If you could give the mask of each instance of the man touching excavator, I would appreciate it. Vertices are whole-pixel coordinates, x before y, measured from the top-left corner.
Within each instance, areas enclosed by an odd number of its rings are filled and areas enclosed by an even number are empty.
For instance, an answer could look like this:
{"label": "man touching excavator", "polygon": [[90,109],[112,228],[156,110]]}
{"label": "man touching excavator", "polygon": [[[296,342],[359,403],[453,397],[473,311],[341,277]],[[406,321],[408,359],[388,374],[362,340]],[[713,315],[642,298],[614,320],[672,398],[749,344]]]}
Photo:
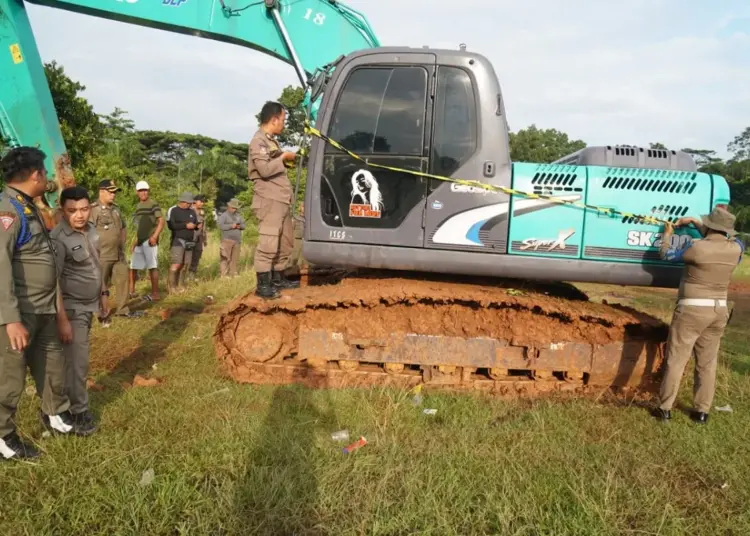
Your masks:
{"label": "man touching excavator", "polygon": [[297,288],[299,283],[286,279],[285,273],[294,244],[293,228],[291,216],[291,206],[293,194],[292,186],[287,174],[286,163],[295,161],[295,152],[282,151],[275,137],[283,132],[287,112],[279,102],[267,102],[263,107],[260,114],[260,127],[249,142],[248,167],[249,178],[254,184],[254,195],[251,207],[259,222],[259,242],[255,253],[254,266],[257,276],[256,295],[266,299],[273,299],[279,296],[278,289]]}
{"label": "man touching excavator", "polygon": [[679,290],[677,304],[673,314],[667,345],[665,374],[660,389],[658,407],[653,411],[654,416],[663,421],[671,419],[671,409],[676,399],[684,370],[691,356],[695,354],[694,408],[690,418],[700,424],[706,424],[714,396],[716,369],[719,346],[730,315],[727,303],[727,293],[733,272],[741,260],[744,253],[744,244],[735,236],[735,216],[721,207],[716,207],[710,214],[702,217],[702,221],[690,217],[678,219],[674,226],[694,225],[705,238],[695,241],[690,241],[680,248],[671,247],[673,227],[670,223],[665,226],[660,253],[663,259],[674,262],[684,262],[685,266]]}

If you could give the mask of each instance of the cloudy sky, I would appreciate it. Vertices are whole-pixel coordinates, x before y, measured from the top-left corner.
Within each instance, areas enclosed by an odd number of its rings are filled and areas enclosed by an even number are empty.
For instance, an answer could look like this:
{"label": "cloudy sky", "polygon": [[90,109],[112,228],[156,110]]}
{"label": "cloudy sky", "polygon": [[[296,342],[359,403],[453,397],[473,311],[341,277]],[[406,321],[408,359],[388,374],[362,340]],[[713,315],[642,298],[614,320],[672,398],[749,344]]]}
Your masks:
{"label": "cloudy sky", "polygon": [[[367,15],[382,44],[457,48],[461,42],[491,59],[503,88],[511,129],[517,130],[533,123],[542,128],[557,128],[592,145],[661,141],[671,148],[711,148],[724,155],[727,143],[750,124],[750,6],[746,0],[630,0],[626,2],[607,0],[350,0],[346,3]],[[291,66],[249,49],[26,4],[44,61],[57,60],[73,78],[88,86],[85,95],[99,113],[107,113],[117,106],[127,110],[139,128],[197,133],[245,143],[256,126],[254,116],[266,99],[277,98],[284,86],[298,82]]]}

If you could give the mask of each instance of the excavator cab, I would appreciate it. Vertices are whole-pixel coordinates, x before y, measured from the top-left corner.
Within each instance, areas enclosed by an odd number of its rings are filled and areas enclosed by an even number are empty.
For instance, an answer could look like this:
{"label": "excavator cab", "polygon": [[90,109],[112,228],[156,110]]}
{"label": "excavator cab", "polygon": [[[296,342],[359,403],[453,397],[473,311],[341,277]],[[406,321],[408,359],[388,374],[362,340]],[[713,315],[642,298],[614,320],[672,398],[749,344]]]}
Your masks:
{"label": "excavator cab", "polygon": [[[381,48],[351,54],[337,68],[326,89],[317,128],[370,163],[435,175],[480,178],[491,184],[509,187],[510,179],[508,133],[499,85],[491,64],[484,57],[462,51],[398,48]],[[436,247],[430,236],[448,212],[455,213],[498,198],[498,194],[482,191],[476,196],[451,195],[457,185],[400,171],[371,167],[319,139],[314,139],[311,147],[305,208],[307,216],[305,256],[318,257],[327,242],[414,248]],[[337,260],[324,253],[324,261]]]}

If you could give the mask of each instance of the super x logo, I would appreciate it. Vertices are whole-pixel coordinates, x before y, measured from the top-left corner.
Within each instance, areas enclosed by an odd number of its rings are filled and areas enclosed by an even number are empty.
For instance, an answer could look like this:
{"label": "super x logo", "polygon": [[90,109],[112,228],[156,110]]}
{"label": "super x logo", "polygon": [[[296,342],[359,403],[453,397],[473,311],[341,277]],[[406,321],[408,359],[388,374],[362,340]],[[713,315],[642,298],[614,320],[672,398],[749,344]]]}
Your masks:
{"label": "super x logo", "polygon": [[522,250],[532,250],[536,251],[540,248],[547,248],[543,250],[548,252],[557,249],[563,250],[567,247],[566,242],[576,231],[573,229],[560,230],[556,239],[542,239],[532,238],[524,239],[520,248]]}
{"label": "super x logo", "polygon": [[[659,232],[630,230],[627,234],[627,245],[637,247],[649,247],[660,248],[662,244],[662,239],[663,233]],[[672,235],[670,242],[670,248],[682,248],[693,239],[687,235]]]}
{"label": "super x logo", "polygon": [[363,169],[354,172],[351,178],[351,184],[352,188],[349,212],[349,217],[381,218],[384,205],[382,196],[379,185],[376,179],[370,171]]}

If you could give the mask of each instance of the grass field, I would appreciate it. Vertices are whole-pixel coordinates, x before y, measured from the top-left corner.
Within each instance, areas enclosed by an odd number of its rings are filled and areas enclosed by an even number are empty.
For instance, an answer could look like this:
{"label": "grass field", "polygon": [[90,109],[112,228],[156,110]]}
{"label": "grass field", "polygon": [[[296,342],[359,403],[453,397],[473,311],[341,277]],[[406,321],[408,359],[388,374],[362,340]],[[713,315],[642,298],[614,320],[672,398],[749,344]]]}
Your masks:
{"label": "grass field", "polygon": [[[710,534],[733,535],[750,534],[750,349],[747,331],[750,310],[737,311],[724,341],[715,405],[731,404],[734,413],[713,413],[708,427],[695,426],[679,410],[669,425],[656,424],[643,407],[608,397],[598,400],[549,399],[505,401],[480,396],[427,394],[421,407],[413,406],[409,392],[382,389],[317,391],[297,387],[239,386],[220,377],[211,339],[217,315],[230,298],[253,289],[253,272],[246,272],[230,282],[209,280],[151,307],[143,319],[115,321],[110,329],[94,328],[92,376],[104,390],[91,392],[92,409],[100,416],[101,432],[90,438],[42,438],[35,399],[24,395],[19,412],[20,431],[42,447],[46,456],[38,463],[0,463],[0,535],[353,534]],[[586,286],[592,297],[634,304],[669,319],[671,293],[618,288]],[[347,456],[329,434],[347,428],[353,439],[364,434],[369,445]],[[161,380],[156,387],[123,387],[136,373]],[[691,372],[687,372],[680,403],[690,407]],[[217,262],[215,244],[205,255],[207,266]],[[143,473],[153,469],[153,481],[141,486]],[[162,321],[159,310],[170,307],[173,316]],[[438,409],[434,417],[421,413],[424,407]],[[750,278],[747,263],[738,277]],[[204,303],[209,294],[216,303]]]}

